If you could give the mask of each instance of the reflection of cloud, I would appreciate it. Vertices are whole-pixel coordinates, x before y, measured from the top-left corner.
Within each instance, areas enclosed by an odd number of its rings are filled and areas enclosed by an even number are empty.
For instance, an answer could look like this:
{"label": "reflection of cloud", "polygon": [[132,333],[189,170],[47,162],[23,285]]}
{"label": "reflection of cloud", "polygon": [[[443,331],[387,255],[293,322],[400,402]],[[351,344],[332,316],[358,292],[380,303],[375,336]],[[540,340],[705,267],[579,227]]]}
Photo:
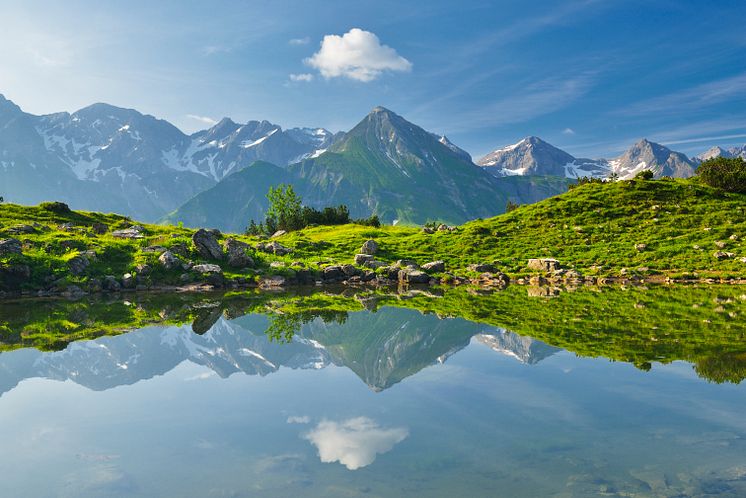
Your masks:
{"label": "reflection of cloud", "polygon": [[303,437],[317,447],[319,456],[322,462],[329,463],[337,461],[344,465],[351,471],[371,464],[375,459],[377,454],[382,454],[391,450],[393,446],[405,439],[408,435],[408,430],[404,428],[382,428],[373,420],[366,417],[358,417],[339,422],[324,420]]}
{"label": "reflection of cloud", "polygon": [[287,418],[287,423],[290,424],[307,424],[311,421],[309,416],[291,416]]}

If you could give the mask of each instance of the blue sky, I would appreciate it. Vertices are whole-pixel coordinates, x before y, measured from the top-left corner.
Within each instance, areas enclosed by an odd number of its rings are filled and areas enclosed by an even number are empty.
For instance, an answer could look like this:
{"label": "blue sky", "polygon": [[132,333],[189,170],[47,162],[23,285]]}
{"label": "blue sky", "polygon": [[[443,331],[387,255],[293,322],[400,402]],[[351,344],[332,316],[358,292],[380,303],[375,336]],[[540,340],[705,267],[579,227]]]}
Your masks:
{"label": "blue sky", "polygon": [[322,126],[335,131],[349,129],[377,104],[385,106],[433,132],[443,133],[476,157],[528,135],[537,135],[577,156],[614,156],[643,136],[693,155],[713,145],[746,144],[746,1],[489,1],[313,0],[116,2],[86,1],[46,2],[24,0],[0,2],[0,92],[29,112],[40,114],[80,108],[94,102],[107,102],[167,119],[189,133],[205,126],[227,115],[237,121],[263,118],[283,126]]}

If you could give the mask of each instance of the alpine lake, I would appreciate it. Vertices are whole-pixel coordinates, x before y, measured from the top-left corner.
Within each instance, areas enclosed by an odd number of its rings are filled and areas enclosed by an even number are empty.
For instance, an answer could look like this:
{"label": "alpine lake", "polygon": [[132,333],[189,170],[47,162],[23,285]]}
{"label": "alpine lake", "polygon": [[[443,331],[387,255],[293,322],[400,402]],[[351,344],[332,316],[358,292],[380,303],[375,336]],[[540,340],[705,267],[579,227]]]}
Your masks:
{"label": "alpine lake", "polygon": [[745,497],[746,485],[746,288],[737,285],[535,288],[514,285],[495,293],[466,288],[397,291],[330,289],[214,294],[123,294],[74,300],[22,300],[0,303],[0,496],[17,498],[76,497],[538,497]]}

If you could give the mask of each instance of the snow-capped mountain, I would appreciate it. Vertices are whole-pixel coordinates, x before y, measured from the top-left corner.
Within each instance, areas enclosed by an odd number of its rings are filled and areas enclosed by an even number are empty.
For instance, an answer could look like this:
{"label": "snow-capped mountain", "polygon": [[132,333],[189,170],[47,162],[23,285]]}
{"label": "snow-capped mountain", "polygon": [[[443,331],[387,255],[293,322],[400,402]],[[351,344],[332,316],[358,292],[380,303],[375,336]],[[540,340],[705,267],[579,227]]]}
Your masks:
{"label": "snow-capped mountain", "polygon": [[531,136],[523,139],[517,143],[496,150],[478,160],[477,164],[497,177],[519,175],[562,176],[570,178],[576,178],[586,176],[598,177],[608,175],[608,166],[604,160],[578,159],[537,137]]}
{"label": "snow-capped mountain", "polygon": [[74,208],[120,212],[147,221],[154,221],[228,175],[261,159],[282,166],[316,155],[330,146],[338,136],[320,128],[298,128],[287,130],[266,121],[252,121],[240,125],[226,118],[211,128],[189,136],[167,122],[131,109],[125,109],[105,104],[94,104],[71,114],[65,112],[41,116],[28,114],[0,95],[0,186],[7,201],[32,204],[45,200],[63,200]]}
{"label": "snow-capped mountain", "polygon": [[643,170],[652,170],[656,176],[690,177],[694,174],[696,165],[683,154],[671,150],[661,145],[643,139],[635,144],[621,156],[615,159],[597,159],[577,158],[558,148],[536,137],[528,137],[515,144],[500,148],[481,158],[477,163],[496,177],[519,175],[540,175],[563,176],[569,178],[591,177],[604,178],[616,173],[620,179],[630,179]]}
{"label": "snow-capped mountain", "polygon": [[475,335],[473,340],[487,346],[494,351],[516,359],[522,363],[531,365],[535,364],[561,350],[560,349],[546,344],[528,337],[521,336],[503,329],[498,329],[493,333],[484,333]]}
{"label": "snow-capped mountain", "polygon": [[715,146],[698,155],[693,158],[696,162],[700,162],[717,157],[733,158],[738,157],[746,160],[746,145],[741,146],[731,147],[727,149],[717,146]]}

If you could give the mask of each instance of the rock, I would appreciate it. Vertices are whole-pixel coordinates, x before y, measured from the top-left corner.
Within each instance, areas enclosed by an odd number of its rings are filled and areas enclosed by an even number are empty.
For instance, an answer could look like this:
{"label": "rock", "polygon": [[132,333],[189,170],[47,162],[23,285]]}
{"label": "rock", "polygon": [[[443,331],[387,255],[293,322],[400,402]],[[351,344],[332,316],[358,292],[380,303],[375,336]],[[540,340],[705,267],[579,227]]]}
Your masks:
{"label": "rock", "polygon": [[184,273],[180,275],[179,280],[183,283],[188,283],[192,281],[192,275],[188,273]]}
{"label": "rock", "polygon": [[422,269],[428,272],[433,272],[437,273],[445,271],[445,265],[444,261],[439,260],[437,261],[430,262],[422,265]]}
{"label": "rock", "polygon": [[726,242],[722,241],[715,241],[714,245],[715,244],[719,249],[722,249],[726,247]]}
{"label": "rock", "polygon": [[401,259],[403,260],[398,260],[391,266],[401,269],[401,268],[418,269],[420,268],[416,261],[408,259]]}
{"label": "rock", "polygon": [[189,253],[190,251],[188,246],[184,243],[173,244],[170,248],[170,251],[175,254],[182,257],[187,258],[189,257]]}
{"label": "rock", "polygon": [[135,270],[138,276],[145,276],[150,274],[152,270],[152,268],[147,264],[140,264],[135,267]]}
{"label": "rock", "polygon": [[13,238],[9,238],[0,240],[0,255],[7,254],[22,254],[22,245],[20,241]]}
{"label": "rock", "polygon": [[368,282],[374,280],[376,277],[376,273],[373,271],[370,270],[366,271],[362,274],[361,279],[364,282]]}
{"label": "rock", "polygon": [[198,273],[206,274],[213,273],[217,273],[222,274],[222,269],[219,265],[213,264],[200,264],[192,266],[191,270]]}
{"label": "rock", "polygon": [[558,260],[550,258],[535,258],[528,260],[527,268],[531,270],[546,271],[554,271],[560,269],[560,264]]}
{"label": "rock", "polygon": [[480,274],[477,278],[470,281],[475,284],[479,285],[483,287],[491,287],[504,288],[508,285],[510,281],[509,277],[505,274],[501,272],[492,273],[488,272]]}
{"label": "rock", "polygon": [[364,265],[369,262],[374,260],[374,256],[373,255],[365,254],[357,254],[354,256],[354,260],[355,264],[360,265]]}
{"label": "rock", "polygon": [[31,278],[31,269],[28,265],[22,264],[15,264],[6,266],[0,263],[0,289],[15,289]]}
{"label": "rock", "polygon": [[441,224],[437,227],[437,231],[441,232],[446,231],[452,231],[453,229],[453,227],[451,227],[445,224]]}
{"label": "rock", "polygon": [[80,255],[76,255],[67,262],[69,268],[71,273],[76,276],[83,275],[90,264],[89,259],[85,257]]}
{"label": "rock", "polygon": [[734,256],[734,253],[719,251],[717,251],[712,254],[714,258],[719,260],[726,259],[730,258]]}
{"label": "rock", "polygon": [[166,270],[171,270],[181,265],[181,260],[170,251],[167,250],[160,255],[158,259],[163,266]]}
{"label": "rock", "polygon": [[634,245],[635,250],[636,250],[639,252],[646,250],[647,246],[648,245],[641,243],[639,243]]}
{"label": "rock", "polygon": [[272,239],[282,237],[282,236],[287,234],[287,231],[285,230],[277,230],[276,232],[271,235],[270,239]]}
{"label": "rock", "polygon": [[358,276],[359,275],[363,273],[360,270],[354,266],[350,264],[345,264],[347,265],[342,265],[341,268],[342,272],[348,277]]}
{"label": "rock", "polygon": [[286,267],[286,264],[284,262],[280,261],[273,261],[270,263],[270,267],[275,269],[284,268]]}
{"label": "rock", "polygon": [[345,274],[340,266],[335,265],[327,267],[322,270],[322,276],[323,280],[328,281],[340,281],[345,278]]}
{"label": "rock", "polygon": [[211,230],[199,229],[192,235],[192,241],[197,251],[203,258],[221,260],[224,256],[223,251],[218,242],[215,231]]}
{"label": "rock", "polygon": [[166,251],[167,249],[168,248],[162,246],[156,245],[152,245],[146,247],[142,249],[142,252],[147,253],[156,253],[160,254]]}
{"label": "rock", "polygon": [[81,297],[86,294],[81,288],[76,285],[68,285],[62,293],[61,291],[61,295],[67,298],[77,298]]}
{"label": "rock", "polygon": [[138,225],[134,225],[125,229],[115,230],[111,232],[112,236],[117,238],[134,239],[140,239],[144,238],[144,227]]}
{"label": "rock", "polygon": [[493,273],[498,271],[496,267],[492,264],[488,263],[482,263],[478,264],[472,264],[467,267],[468,270],[476,272],[482,273],[486,272]]}
{"label": "rock", "polygon": [[367,268],[374,269],[381,268],[386,266],[386,263],[376,260],[372,260],[363,264],[363,266]]}
{"label": "rock", "polygon": [[95,251],[96,250],[84,250],[79,252],[80,256],[87,258],[90,262],[94,262],[98,260],[98,257]]}
{"label": "rock", "polygon": [[32,234],[37,232],[36,228],[30,225],[26,224],[18,224],[11,227],[6,230],[7,233],[16,235],[21,234]]}
{"label": "rock", "polygon": [[285,277],[277,275],[262,279],[259,284],[259,288],[276,288],[281,287],[285,285],[286,281]]}
{"label": "rock", "polygon": [[729,240],[736,241],[740,240],[739,239],[738,235],[734,234],[733,234],[729,236]]}
{"label": "rock", "polygon": [[292,250],[282,245],[278,241],[273,241],[269,243],[263,243],[261,242],[257,244],[256,249],[260,251],[281,256],[286,255],[292,252]]}
{"label": "rock", "polygon": [[109,228],[106,224],[98,222],[96,222],[92,224],[91,229],[94,233],[100,235],[104,234],[108,232]]}
{"label": "rock", "polygon": [[398,281],[409,284],[419,284],[428,283],[430,279],[429,275],[423,271],[411,269],[401,269],[398,273]]}
{"label": "rock", "polygon": [[423,233],[427,234],[431,234],[435,233],[435,230],[433,228],[429,227],[423,227],[422,230]]}
{"label": "rock", "polygon": [[359,252],[362,254],[375,255],[379,248],[377,243],[373,240],[366,240],[363,244]]}
{"label": "rock", "polygon": [[134,277],[131,273],[125,273],[122,278],[122,286],[125,288],[130,289],[135,287],[136,283],[136,281]]}
{"label": "rock", "polygon": [[112,275],[108,275],[103,278],[103,280],[101,284],[101,288],[106,291],[116,292],[121,290],[121,285],[119,281]]}
{"label": "rock", "polygon": [[224,247],[227,257],[229,266],[236,268],[254,267],[255,263],[252,257],[248,253],[250,246],[245,243],[229,237],[224,243]]}

